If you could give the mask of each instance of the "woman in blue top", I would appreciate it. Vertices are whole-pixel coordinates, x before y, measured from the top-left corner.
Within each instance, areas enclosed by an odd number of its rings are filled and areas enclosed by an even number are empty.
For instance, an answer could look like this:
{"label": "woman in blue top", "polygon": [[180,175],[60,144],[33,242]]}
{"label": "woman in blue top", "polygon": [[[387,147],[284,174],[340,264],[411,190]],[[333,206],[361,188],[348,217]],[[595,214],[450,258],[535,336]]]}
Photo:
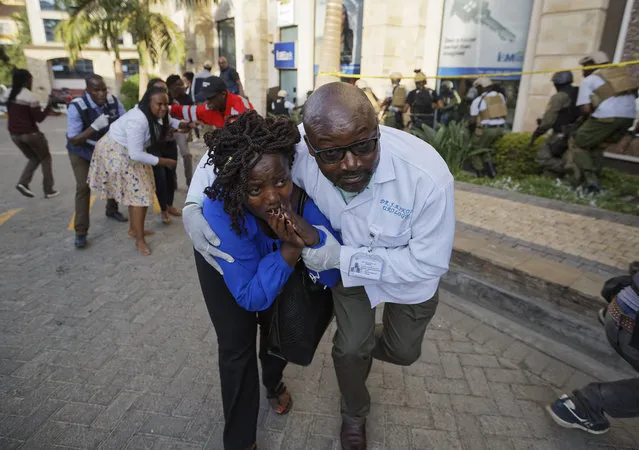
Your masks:
{"label": "woman in blue top", "polygon": [[[286,362],[265,352],[271,306],[292,273],[304,247],[323,246],[328,232],[336,235],[329,223],[310,199],[305,200],[302,217],[297,214],[296,207],[304,197],[301,189],[292,183],[291,169],[295,153],[295,144],[300,141],[300,135],[294,123],[287,119],[262,118],[253,110],[205,136],[210,163],[216,175],[215,183],[205,190],[207,198],[203,206],[204,216],[221,241],[220,248],[235,258],[233,263],[218,259],[223,271],[223,276],[210,266],[199,253],[195,252],[198,275],[209,313],[217,334],[219,350],[219,364],[225,424],[223,440],[225,449],[237,450],[254,449],[259,405],[259,384],[256,345],[257,324],[260,325],[260,358],[262,366],[262,381],[266,389],[269,405],[279,414],[288,413],[293,401],[281,379]],[[311,274],[311,279],[329,287],[339,282],[339,270]]]}

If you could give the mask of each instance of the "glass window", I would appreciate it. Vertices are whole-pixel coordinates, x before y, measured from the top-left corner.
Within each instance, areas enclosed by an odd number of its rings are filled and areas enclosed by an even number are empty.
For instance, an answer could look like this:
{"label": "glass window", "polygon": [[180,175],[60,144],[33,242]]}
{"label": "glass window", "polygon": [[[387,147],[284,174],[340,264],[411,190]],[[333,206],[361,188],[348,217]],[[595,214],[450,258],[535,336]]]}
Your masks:
{"label": "glass window", "polygon": [[219,45],[219,56],[223,56],[226,57],[228,62],[231,67],[236,67],[235,33],[235,26],[233,18],[217,22],[218,27]]}
{"label": "glass window", "polygon": [[64,10],[66,9],[64,5],[61,1],[55,0],[40,0],[40,9],[44,11],[59,10]]}
{"label": "glass window", "polygon": [[74,67],[69,64],[68,58],[59,58],[50,60],[51,68],[55,79],[83,79],[94,73],[92,60],[82,59],[77,61]]}
{"label": "glass window", "polygon": [[43,21],[45,32],[45,37],[47,42],[54,42],[57,40],[55,36],[55,29],[58,24],[61,20],[51,19],[43,19]]}
{"label": "glass window", "polygon": [[131,59],[127,60],[122,60],[122,68],[124,79],[130,78],[129,77],[139,73],[139,60],[135,59]]}

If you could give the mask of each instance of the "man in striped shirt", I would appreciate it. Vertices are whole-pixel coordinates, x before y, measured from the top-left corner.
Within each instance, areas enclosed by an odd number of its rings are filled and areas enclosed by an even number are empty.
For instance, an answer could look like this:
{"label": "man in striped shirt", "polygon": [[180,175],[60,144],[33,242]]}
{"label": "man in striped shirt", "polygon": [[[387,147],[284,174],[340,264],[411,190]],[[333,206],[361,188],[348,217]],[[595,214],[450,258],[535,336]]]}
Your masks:
{"label": "man in striped shirt", "polygon": [[230,116],[237,116],[249,110],[254,109],[252,104],[245,98],[228,92],[225,82],[220,78],[216,76],[212,76],[202,81],[202,86],[196,97],[196,101],[201,103],[197,105],[171,105],[171,115],[177,119],[181,119],[189,121],[200,121],[207,125],[217,128],[223,127],[225,123],[225,119]]}

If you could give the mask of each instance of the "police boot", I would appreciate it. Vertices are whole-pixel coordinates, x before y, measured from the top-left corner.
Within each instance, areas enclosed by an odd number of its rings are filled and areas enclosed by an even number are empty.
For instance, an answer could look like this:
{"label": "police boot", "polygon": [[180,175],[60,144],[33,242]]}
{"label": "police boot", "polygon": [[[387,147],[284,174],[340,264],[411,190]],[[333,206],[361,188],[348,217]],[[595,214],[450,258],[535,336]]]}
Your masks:
{"label": "police boot", "polygon": [[484,167],[485,165],[485,173],[491,178],[495,178],[496,176],[496,171],[494,166],[492,162],[485,162]]}

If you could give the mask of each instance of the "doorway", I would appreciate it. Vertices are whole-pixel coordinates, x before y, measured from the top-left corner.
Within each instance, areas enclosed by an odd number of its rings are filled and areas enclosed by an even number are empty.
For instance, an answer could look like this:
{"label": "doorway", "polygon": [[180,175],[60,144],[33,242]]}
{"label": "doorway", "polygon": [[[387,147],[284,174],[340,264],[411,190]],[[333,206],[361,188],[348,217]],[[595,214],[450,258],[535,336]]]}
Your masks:
{"label": "doorway", "polygon": [[[293,104],[297,104],[297,69],[279,69],[279,83],[280,89],[286,90],[288,94],[287,100],[291,101]],[[298,26],[292,26],[280,28],[280,42],[296,42],[298,38]],[[294,58],[298,58],[296,54]]]}
{"label": "doorway", "polygon": [[235,25],[234,18],[222,20],[217,22],[217,26],[219,43],[218,53],[220,57],[225,56],[230,66],[236,68],[236,55],[235,32]]}

